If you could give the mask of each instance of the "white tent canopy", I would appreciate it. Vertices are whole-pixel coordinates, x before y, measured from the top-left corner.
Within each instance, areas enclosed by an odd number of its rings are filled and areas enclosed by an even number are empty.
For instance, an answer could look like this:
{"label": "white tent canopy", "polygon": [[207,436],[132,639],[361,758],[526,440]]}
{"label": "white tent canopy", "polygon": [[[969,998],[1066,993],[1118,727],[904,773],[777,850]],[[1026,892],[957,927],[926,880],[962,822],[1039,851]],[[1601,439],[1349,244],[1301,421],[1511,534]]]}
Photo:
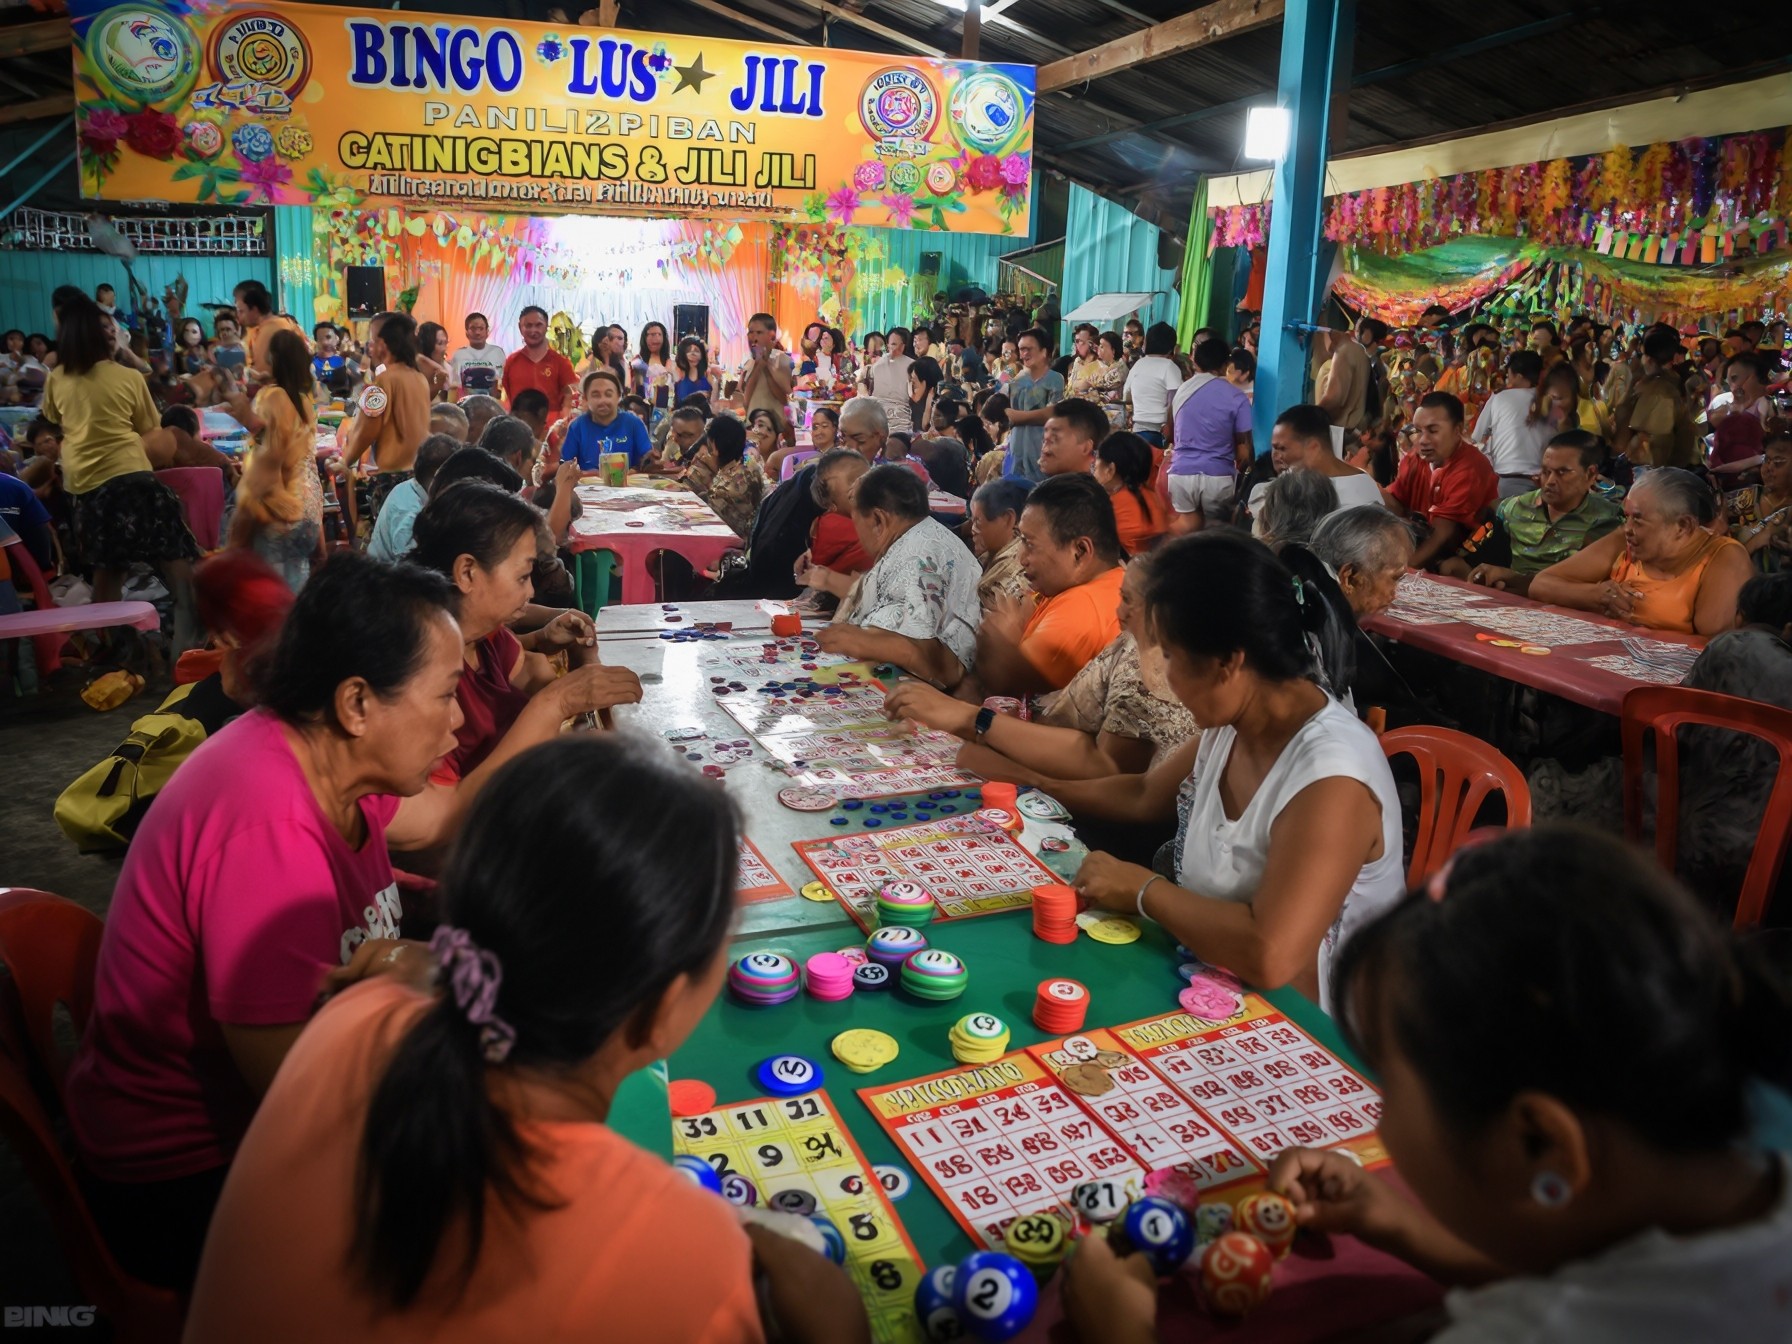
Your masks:
{"label": "white tent canopy", "polygon": [[1082,322],[1107,323],[1129,315],[1149,306],[1160,291],[1143,292],[1117,292],[1100,294],[1093,296],[1062,317],[1068,323]]}

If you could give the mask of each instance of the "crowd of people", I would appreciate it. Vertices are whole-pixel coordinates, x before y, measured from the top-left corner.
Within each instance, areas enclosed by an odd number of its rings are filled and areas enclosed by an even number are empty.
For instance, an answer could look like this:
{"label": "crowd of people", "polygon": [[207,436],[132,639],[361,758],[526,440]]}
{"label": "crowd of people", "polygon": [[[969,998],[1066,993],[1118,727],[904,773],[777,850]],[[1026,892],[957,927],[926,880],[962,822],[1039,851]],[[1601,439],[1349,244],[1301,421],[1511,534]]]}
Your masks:
{"label": "crowd of people", "polygon": [[[249,281],[230,343],[177,322],[176,356],[195,386],[241,345],[219,388],[254,445],[237,464],[225,551],[202,564],[156,453],[210,463],[193,425],[160,448],[168,420],[95,299],[60,293],[54,359],[18,472],[67,564],[109,586],[131,564],[157,565],[176,599],[178,646],[212,635],[215,685],[234,713],[192,749],[133,826],[99,955],[92,1015],[65,1087],[88,1206],[126,1270],[192,1294],[191,1340],[476,1338],[526,1322],[624,1337],[763,1339],[767,1306],[792,1341],[869,1338],[851,1282],[802,1245],[734,1215],[603,1126],[620,1081],[688,1037],[724,981],[741,823],[724,792],[608,719],[643,693],[635,674],[606,664],[562,562],[581,478],[613,463],[687,484],[740,536],[740,556],[709,577],[716,595],[797,600],[825,651],[894,667],[889,716],[959,736],[965,769],[1060,799],[1091,846],[1074,880],[1084,906],[1157,920],[1186,950],[1260,988],[1295,987],[1335,1017],[1384,1081],[1383,1131],[1418,1204],[1332,1155],[1289,1153],[1270,1174],[1308,1227],[1353,1233],[1472,1293],[1451,1302],[1462,1338],[1595,1337],[1643,1290],[1783,1324],[1792,1206],[1784,1165],[1749,1148],[1749,1088],[1792,1081],[1788,990],[1668,875],[1601,835],[1543,827],[1470,850],[1424,889],[1408,894],[1400,787],[1368,717],[1403,691],[1402,671],[1363,629],[1417,567],[1661,630],[1714,635],[1694,680],[1789,703],[1791,442],[1778,404],[1781,350],[1759,322],[1691,348],[1669,327],[1619,335],[1587,319],[1507,330],[1439,315],[1396,337],[1372,317],[1326,339],[1313,400],[1278,408],[1269,443],[1257,441],[1252,344],[1202,332],[1184,355],[1170,326],[1078,327],[1060,360],[1055,328],[1009,312],[992,344],[926,325],[858,336],[813,322],[788,350],[771,315],[752,316],[743,364],[723,370],[697,338],[600,326],[582,368],[549,341],[546,311],[523,309],[513,352],[473,313],[462,332],[382,312],[354,340],[326,323],[305,338]],[[1085,1340],[1154,1338],[1152,1276],[1093,1239],[1071,1261],[1066,1306]],[[327,480],[315,452],[318,406],[340,396],[350,409]],[[330,493],[347,517],[333,552],[321,524]],[[1679,1080],[1666,1109],[1651,1085],[1664,1066]]]}

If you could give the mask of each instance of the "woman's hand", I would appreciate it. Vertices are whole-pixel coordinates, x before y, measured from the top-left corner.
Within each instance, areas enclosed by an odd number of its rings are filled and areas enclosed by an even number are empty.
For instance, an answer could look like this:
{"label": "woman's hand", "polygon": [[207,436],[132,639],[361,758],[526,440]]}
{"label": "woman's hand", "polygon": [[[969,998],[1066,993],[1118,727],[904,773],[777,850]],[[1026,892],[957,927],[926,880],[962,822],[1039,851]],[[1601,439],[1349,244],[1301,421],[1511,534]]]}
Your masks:
{"label": "woman's hand", "polygon": [[372,938],[359,943],[347,964],[332,968],[325,974],[322,996],[328,998],[367,978],[378,975],[392,975],[415,987],[422,988],[430,984],[437,968],[436,958],[427,943],[404,939]]}
{"label": "woman's hand", "polygon": [[1134,1341],[1156,1341],[1157,1279],[1144,1253],[1134,1253],[1123,1258],[1116,1256],[1105,1235],[1099,1231],[1076,1240],[1066,1266],[1061,1296],[1065,1312],[1084,1344],[1130,1344]]}
{"label": "woman's hand", "polygon": [[626,703],[639,703],[642,697],[641,684],[636,674],[628,669],[595,663],[580,667],[555,680],[547,690],[560,698],[560,718],[568,718]]}
{"label": "woman's hand", "polygon": [[1136,914],[1138,910],[1138,894],[1141,886],[1156,875],[1151,869],[1119,860],[1107,853],[1098,851],[1087,855],[1072,882],[1079,895],[1093,907],[1128,914]]}
{"label": "woman's hand", "polygon": [[823,627],[815,633],[814,639],[822,651],[851,658],[856,656],[854,651],[858,646],[859,629],[849,624],[836,622]]}
{"label": "woman's hand", "polygon": [[765,1274],[770,1289],[771,1309],[784,1338],[794,1344],[868,1344],[871,1336],[862,1298],[847,1273],[801,1242],[766,1227],[748,1223],[744,1229],[753,1246],[755,1259]]}
{"label": "woman's hand", "polygon": [[1615,581],[1609,580],[1598,585],[1599,609],[1602,614],[1621,620],[1629,620],[1642,594],[1636,590],[1625,587]]}
{"label": "woman's hand", "polygon": [[974,732],[979,707],[959,700],[919,680],[902,680],[886,699],[886,715],[894,721],[909,720],[928,728],[967,738]]}
{"label": "woman's hand", "polygon": [[597,632],[592,618],[582,611],[571,609],[559,614],[536,632],[536,651],[543,652],[574,647],[595,647],[597,640]]}
{"label": "woman's hand", "polygon": [[796,581],[803,586],[828,592],[828,584],[833,571],[824,566],[810,564],[806,566],[799,565],[796,574]]}
{"label": "woman's hand", "polygon": [[1391,1188],[1340,1152],[1296,1148],[1283,1151],[1271,1165],[1266,1188],[1287,1198],[1294,1207],[1297,1225],[1316,1231],[1356,1236],[1374,1246],[1388,1247],[1410,1220],[1410,1207]]}

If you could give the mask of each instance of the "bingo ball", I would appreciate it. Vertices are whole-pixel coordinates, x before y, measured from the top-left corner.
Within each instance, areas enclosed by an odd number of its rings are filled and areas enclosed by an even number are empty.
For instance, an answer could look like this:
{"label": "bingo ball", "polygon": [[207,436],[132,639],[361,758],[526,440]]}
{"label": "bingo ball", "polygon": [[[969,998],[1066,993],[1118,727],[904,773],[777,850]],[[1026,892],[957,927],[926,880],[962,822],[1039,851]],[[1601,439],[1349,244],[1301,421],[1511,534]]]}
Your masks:
{"label": "bingo ball", "polygon": [[687,1154],[675,1156],[671,1165],[695,1184],[718,1194],[723,1192],[722,1181],[710,1164],[702,1158]]}
{"label": "bingo ball", "polygon": [[838,1228],[831,1219],[821,1214],[810,1214],[810,1219],[820,1231],[825,1247],[825,1254],[830,1261],[837,1265],[844,1265],[846,1258],[846,1245],[843,1237]]}
{"label": "bingo ball", "polygon": [[1221,1235],[1205,1252],[1201,1265],[1201,1282],[1211,1308],[1219,1315],[1242,1316],[1266,1300],[1271,1290],[1274,1264],[1274,1253],[1253,1235],[1236,1231]]}
{"label": "bingo ball", "polygon": [[1016,1258],[999,1251],[976,1251],[959,1264],[953,1287],[953,1305],[968,1334],[981,1340],[1002,1341],[1016,1335],[1030,1323],[1037,1307],[1037,1285],[1031,1272]]}
{"label": "bingo ball", "polygon": [[929,1341],[952,1341],[964,1339],[966,1333],[953,1304],[953,1291],[957,1269],[950,1265],[941,1265],[927,1271],[916,1288],[914,1304],[916,1317]]}
{"label": "bingo ball", "polygon": [[1107,1223],[1120,1216],[1127,1204],[1128,1193],[1121,1182],[1112,1178],[1100,1178],[1074,1186],[1069,1199],[1074,1209],[1092,1223]]}
{"label": "bingo ball", "polygon": [[1280,1259],[1287,1255],[1297,1229],[1293,1206],[1282,1196],[1267,1191],[1251,1195],[1240,1201],[1236,1209],[1235,1227],[1258,1238]]}
{"label": "bingo ball", "polygon": [[1234,1211],[1231,1205],[1220,1202],[1199,1204],[1195,1212],[1195,1220],[1198,1245],[1204,1247],[1233,1230]]}
{"label": "bingo ball", "polygon": [[1158,1275],[1168,1274],[1179,1268],[1195,1248],[1195,1230],[1191,1220],[1181,1207],[1169,1200],[1156,1196],[1145,1196],[1128,1207],[1123,1224],[1126,1236],[1137,1249],[1144,1253]]}

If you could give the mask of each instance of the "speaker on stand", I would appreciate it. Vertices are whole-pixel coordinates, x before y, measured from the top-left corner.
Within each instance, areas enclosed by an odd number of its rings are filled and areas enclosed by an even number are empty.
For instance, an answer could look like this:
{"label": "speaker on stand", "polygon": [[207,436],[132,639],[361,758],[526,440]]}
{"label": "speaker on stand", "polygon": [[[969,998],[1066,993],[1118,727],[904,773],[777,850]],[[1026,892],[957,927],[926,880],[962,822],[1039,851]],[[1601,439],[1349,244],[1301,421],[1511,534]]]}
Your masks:
{"label": "speaker on stand", "polygon": [[386,309],[385,271],[382,266],[348,266],[345,273],[346,308],[350,319],[367,320]]}

